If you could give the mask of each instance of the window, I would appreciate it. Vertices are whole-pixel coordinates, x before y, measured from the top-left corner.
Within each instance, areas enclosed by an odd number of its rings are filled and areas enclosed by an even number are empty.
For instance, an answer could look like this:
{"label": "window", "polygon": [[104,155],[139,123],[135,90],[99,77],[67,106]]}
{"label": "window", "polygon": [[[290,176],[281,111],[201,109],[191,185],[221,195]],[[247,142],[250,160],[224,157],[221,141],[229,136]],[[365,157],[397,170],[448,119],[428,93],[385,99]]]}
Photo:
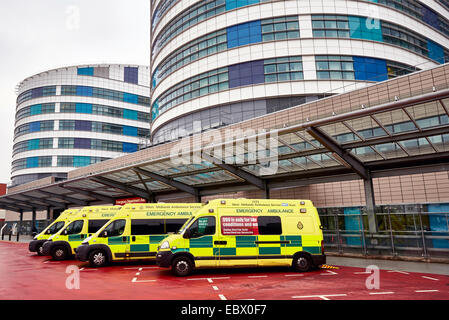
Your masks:
{"label": "window", "polygon": [[[125,229],[126,224],[126,220],[122,219],[118,220],[115,220],[110,223],[104,230],[103,232],[106,232],[106,237],[112,237],[121,236],[123,233]],[[104,235],[99,235],[102,236]]]}
{"label": "window", "polygon": [[277,235],[282,234],[281,218],[277,216],[261,216],[257,218],[259,233],[261,235]]}
{"label": "window", "polygon": [[316,56],[315,59],[316,61],[317,79],[329,79],[336,80],[334,79],[347,80],[355,80],[353,58],[350,56]]}
{"label": "window", "polygon": [[211,216],[207,217],[201,217],[196,220],[189,228],[190,236],[190,238],[196,238],[207,235],[214,235],[215,233],[216,224],[215,217]]}
{"label": "window", "polygon": [[63,221],[59,221],[50,226],[50,227],[46,232],[46,234],[54,234],[58,232],[65,224],[65,222]]}
{"label": "window", "polygon": [[84,223],[84,221],[82,220],[78,220],[74,221],[67,226],[65,230],[67,235],[78,234],[82,231]]}
{"label": "window", "polygon": [[383,21],[381,22],[382,28],[382,33],[384,42],[400,46],[426,56],[428,56],[427,39],[416,33],[412,31],[398,25],[389,23]]}
{"label": "window", "polygon": [[131,220],[131,234],[134,235],[148,235],[161,234],[165,234],[164,225],[164,220],[162,219],[135,219]]}
{"label": "window", "polygon": [[166,230],[165,228],[165,233],[176,233],[184,224],[187,220],[188,219],[167,219],[165,220],[165,224]]}
{"label": "window", "polygon": [[58,148],[61,149],[73,149],[74,147],[74,138],[59,138],[58,141]]}
{"label": "window", "polygon": [[102,228],[104,224],[108,222],[110,220],[104,219],[102,220],[89,220],[88,225],[88,233],[92,234],[97,232],[98,230]]}
{"label": "window", "polygon": [[419,71],[420,69],[413,66],[408,65],[393,61],[387,61],[387,66],[388,78],[391,79],[400,76],[412,73],[416,71]]}
{"label": "window", "polygon": [[269,82],[273,82],[303,80],[303,73],[302,58],[298,56],[295,57],[289,57],[269,59],[264,59],[264,67],[265,83]]}
{"label": "window", "polygon": [[48,87],[43,87],[35,88],[28,90],[20,94],[17,99],[17,104],[20,104],[31,99],[48,96],[55,96],[56,94],[56,86],[46,86]]}
{"label": "window", "polygon": [[285,17],[280,17],[268,19],[261,20],[262,36],[262,41],[284,40],[289,39],[296,39],[300,37],[298,16],[287,16]]}
{"label": "window", "polygon": [[313,37],[320,37],[349,38],[350,34],[349,21],[347,16],[333,15],[312,15],[312,21]]}

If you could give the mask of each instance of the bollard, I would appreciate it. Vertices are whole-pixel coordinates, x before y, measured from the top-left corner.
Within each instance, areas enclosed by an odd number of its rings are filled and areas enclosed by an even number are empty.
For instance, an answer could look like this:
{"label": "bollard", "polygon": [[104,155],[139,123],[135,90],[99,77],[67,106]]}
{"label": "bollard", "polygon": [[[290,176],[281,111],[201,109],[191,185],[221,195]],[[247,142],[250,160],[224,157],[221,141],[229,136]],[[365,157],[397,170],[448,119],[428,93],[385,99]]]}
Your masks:
{"label": "bollard", "polygon": [[12,233],[13,232],[10,232],[9,237],[9,241],[11,241]]}
{"label": "bollard", "polygon": [[16,242],[19,242],[19,237],[20,233],[18,231],[17,236]]}

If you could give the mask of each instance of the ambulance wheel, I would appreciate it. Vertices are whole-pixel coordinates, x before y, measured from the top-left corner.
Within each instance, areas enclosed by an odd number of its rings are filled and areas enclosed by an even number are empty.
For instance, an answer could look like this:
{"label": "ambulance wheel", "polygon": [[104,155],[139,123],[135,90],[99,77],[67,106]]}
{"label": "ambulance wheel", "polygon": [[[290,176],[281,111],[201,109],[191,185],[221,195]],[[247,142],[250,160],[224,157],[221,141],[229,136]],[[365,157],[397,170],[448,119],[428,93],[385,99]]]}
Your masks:
{"label": "ambulance wheel", "polygon": [[311,259],[307,254],[299,254],[294,257],[292,265],[295,271],[302,272],[306,272],[311,270],[313,266]]}
{"label": "ambulance wheel", "polygon": [[89,260],[90,266],[95,267],[102,267],[106,265],[107,263],[107,258],[106,253],[102,250],[94,250],[90,253],[89,258]]}
{"label": "ambulance wheel", "polygon": [[43,256],[43,245],[40,245],[38,246],[36,251],[38,256]]}
{"label": "ambulance wheel", "polygon": [[67,258],[68,254],[67,249],[63,246],[57,246],[52,249],[51,255],[53,259],[59,261],[64,260]]}
{"label": "ambulance wheel", "polygon": [[180,257],[174,259],[172,263],[172,270],[176,276],[180,276],[180,277],[189,275],[193,270],[193,264],[190,258],[184,256],[180,256]]}

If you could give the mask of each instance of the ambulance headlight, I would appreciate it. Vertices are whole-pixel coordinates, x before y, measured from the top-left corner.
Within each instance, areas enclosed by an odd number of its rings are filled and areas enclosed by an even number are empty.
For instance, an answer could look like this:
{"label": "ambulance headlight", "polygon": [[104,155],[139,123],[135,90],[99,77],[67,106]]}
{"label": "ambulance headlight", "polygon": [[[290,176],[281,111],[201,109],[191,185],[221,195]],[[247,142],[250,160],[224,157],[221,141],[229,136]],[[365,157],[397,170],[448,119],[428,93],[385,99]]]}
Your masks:
{"label": "ambulance headlight", "polygon": [[170,247],[169,242],[167,241],[165,241],[161,244],[160,249],[169,249]]}

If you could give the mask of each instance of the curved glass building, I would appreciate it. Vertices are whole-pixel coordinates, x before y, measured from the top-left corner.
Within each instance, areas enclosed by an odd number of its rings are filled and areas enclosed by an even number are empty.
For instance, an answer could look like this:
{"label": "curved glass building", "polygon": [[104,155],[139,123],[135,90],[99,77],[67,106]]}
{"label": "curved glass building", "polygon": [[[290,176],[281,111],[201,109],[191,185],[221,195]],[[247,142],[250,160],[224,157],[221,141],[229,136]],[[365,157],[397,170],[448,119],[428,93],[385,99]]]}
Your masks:
{"label": "curved glass building", "polygon": [[19,84],[16,111],[12,167],[12,186],[51,176],[62,179],[66,178],[68,171],[139,150],[139,145],[144,144],[149,136],[150,106],[149,91],[149,67],[132,65],[105,65],[104,64],[66,67],[43,72],[28,78]]}
{"label": "curved glass building", "polygon": [[174,140],[182,136],[238,122],[294,106],[326,96],[348,91],[415,71],[430,68],[449,61],[449,1],[415,0],[173,0],[152,0],[151,17],[151,132],[153,144]]}

